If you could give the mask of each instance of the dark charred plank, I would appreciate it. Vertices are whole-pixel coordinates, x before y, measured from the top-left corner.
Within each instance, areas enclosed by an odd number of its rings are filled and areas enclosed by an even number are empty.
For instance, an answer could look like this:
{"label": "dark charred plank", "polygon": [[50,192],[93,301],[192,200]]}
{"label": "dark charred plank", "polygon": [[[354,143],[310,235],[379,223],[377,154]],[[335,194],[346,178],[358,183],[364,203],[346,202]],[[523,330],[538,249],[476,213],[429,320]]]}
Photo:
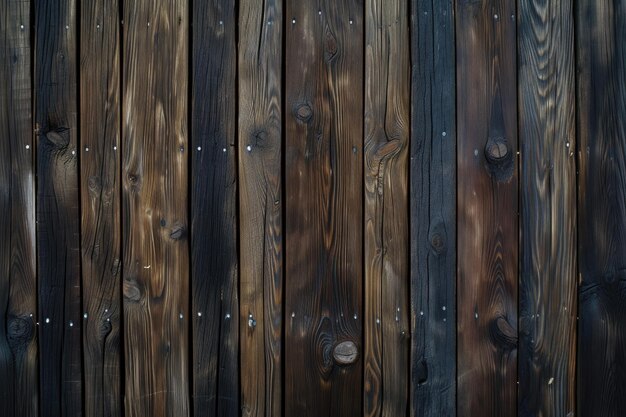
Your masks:
{"label": "dark charred plank", "polygon": [[[286,198],[285,229],[285,287],[286,291],[285,356],[285,413],[289,416],[356,416],[362,414],[362,387],[363,349],[362,345],[363,227],[363,77],[364,3],[358,0],[340,1],[322,1],[317,5],[295,0],[286,2],[285,28],[286,92],[285,194]],[[335,362],[333,352],[335,346],[346,341],[356,344],[358,359],[347,365]]]}
{"label": "dark charred plank", "polygon": [[572,2],[568,0],[520,1],[518,30],[519,112],[521,224],[521,254],[519,290],[520,337],[519,356],[519,416],[574,416],[575,407],[576,286],[576,179],[575,132],[574,30]]}
{"label": "dark charred plank", "polygon": [[283,268],[281,164],[282,130],[282,102],[281,98],[283,7],[283,0],[242,0],[239,7],[239,135],[238,142],[240,191],[241,293],[240,314],[242,321],[240,328],[241,348],[242,416],[280,417],[282,413],[282,374]]}
{"label": "dark charred plank", "polygon": [[412,56],[410,182],[410,222],[411,348],[410,375],[411,379],[409,415],[435,417],[456,416],[456,316],[455,312],[456,264],[456,136],[454,4],[451,0],[436,2],[428,0],[411,0],[411,52]]}
{"label": "dark charred plank", "polygon": [[0,212],[5,217],[0,223],[0,382],[0,416],[22,417],[38,415],[38,385],[36,311],[37,296],[35,266],[35,181],[32,124],[31,75],[30,1],[4,1],[0,6],[0,110],[0,205]]}
{"label": "dark charred plank", "polygon": [[579,186],[578,193],[579,312],[578,341],[578,416],[585,417],[599,416],[614,417],[623,415],[626,408],[626,315],[626,222],[624,174],[626,166],[626,0],[602,1],[580,0],[577,4],[576,30],[578,69],[577,74]]}
{"label": "dark charred plank", "polygon": [[194,416],[236,416],[240,414],[239,341],[237,234],[236,121],[236,12],[234,0],[193,0],[192,23],[192,132],[191,225],[192,286],[193,394]]}
{"label": "dark charred plank", "polygon": [[123,110],[122,135],[123,157],[122,165],[123,185],[122,199],[124,276],[123,291],[125,366],[125,416],[184,417],[189,414],[190,402],[188,354],[189,303],[188,195],[188,136],[187,132],[188,78],[188,10],[186,1],[164,0],[132,0],[123,2]]}
{"label": "dark charred plank", "polygon": [[96,417],[121,416],[123,411],[120,328],[121,312],[121,202],[120,167],[121,149],[120,136],[121,128],[120,105],[120,24],[119,7],[116,1],[98,0],[83,3],[81,7],[80,80],[80,125],[82,154],[80,167],[82,278],[83,290],[83,322],[84,388],[85,415]]}
{"label": "dark charred plank", "polygon": [[37,0],[35,4],[36,33],[35,56],[35,118],[37,169],[37,251],[39,308],[40,376],[40,400],[42,417],[78,416],[82,415],[81,294],[80,263],[80,224],[78,162],[79,154],[77,136],[77,35],[76,2],[72,0],[53,1]]}
{"label": "dark charred plank", "polygon": [[517,322],[518,230],[517,127],[516,40],[516,2],[512,0],[464,1],[456,2],[456,43],[458,147],[457,164],[459,174],[458,189],[458,286],[457,315],[458,323],[457,414],[462,417],[471,416],[509,417],[517,414]]}
{"label": "dark charred plank", "polygon": [[[407,14],[408,5],[406,0],[367,0],[365,11],[365,37],[364,168],[364,266],[365,277],[364,350],[364,416],[401,416],[406,414],[409,390],[409,270],[408,238],[409,234],[408,167],[410,109],[409,18]],[[345,346],[339,358],[346,363],[354,355]]]}

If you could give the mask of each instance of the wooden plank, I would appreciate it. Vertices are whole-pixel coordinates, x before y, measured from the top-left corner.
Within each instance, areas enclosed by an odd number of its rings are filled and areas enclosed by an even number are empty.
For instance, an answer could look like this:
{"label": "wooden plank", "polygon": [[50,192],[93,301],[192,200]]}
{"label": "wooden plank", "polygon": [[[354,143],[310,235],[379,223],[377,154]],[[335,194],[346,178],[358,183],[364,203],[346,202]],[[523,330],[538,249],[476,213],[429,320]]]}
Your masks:
{"label": "wooden plank", "polygon": [[7,219],[0,222],[0,382],[0,415],[21,417],[38,415],[38,391],[37,342],[35,322],[36,311],[35,240],[35,186],[32,127],[30,21],[30,1],[11,0],[0,3],[0,130],[0,211]]}
{"label": "wooden plank", "polygon": [[242,416],[282,416],[282,356],[281,347],[283,314],[282,305],[283,267],[281,166],[282,126],[281,92],[283,4],[281,0],[242,0],[239,6],[239,130],[238,145],[240,190],[241,264],[241,292],[240,315],[243,321],[240,327],[241,349]]}
{"label": "wooden plank", "polygon": [[188,73],[188,10],[186,1],[172,0],[136,0],[123,2],[124,33],[123,62],[123,188],[122,197],[124,276],[123,290],[124,298],[125,390],[125,416],[187,416],[189,412],[188,345],[189,302],[188,191],[187,85]]}
{"label": "wooden plank", "polygon": [[35,90],[35,120],[37,163],[37,244],[39,297],[40,391],[41,417],[78,416],[82,414],[82,398],[81,303],[78,166],[77,119],[77,29],[75,0],[63,0],[55,2],[37,0],[35,4],[36,29],[35,62],[36,85]]}
{"label": "wooden plank", "polygon": [[121,213],[120,168],[121,148],[120,139],[121,125],[120,102],[120,26],[119,6],[116,1],[98,0],[83,3],[81,7],[80,78],[80,126],[82,155],[80,169],[81,221],[83,305],[83,325],[84,395],[85,412],[89,417],[121,416],[123,411],[122,393],[121,344],[120,335],[121,321]]}
{"label": "wooden plank", "polygon": [[285,384],[285,411],[287,416],[311,416],[330,415],[353,416],[362,414],[362,307],[363,149],[363,4],[360,0],[321,1],[317,8],[305,2],[291,0],[286,3],[286,78],[285,107],[290,110],[286,120],[285,176],[286,222],[285,259],[286,263]]}
{"label": "wooden plank", "polygon": [[573,416],[575,412],[576,278],[576,188],[575,121],[574,34],[572,0],[537,1],[520,2],[518,27],[519,113],[521,223],[521,253],[519,291],[520,339],[519,350],[519,416]]}
{"label": "wooden plank", "polygon": [[428,0],[411,1],[411,49],[412,53],[410,191],[410,235],[411,335],[410,402],[409,413],[412,417],[423,416],[435,417],[456,415],[456,297],[456,131],[454,2],[450,0],[435,2]]}
{"label": "wooden plank", "polygon": [[408,178],[410,70],[409,56],[408,3],[403,0],[366,0],[365,11],[365,80],[364,125],[365,135],[364,152],[364,263],[365,281],[364,348],[364,416],[400,416],[406,414],[409,389],[409,343],[410,337],[408,277],[409,273],[408,244],[409,225]]}
{"label": "wooden plank", "polygon": [[207,1],[193,1],[192,65],[192,177],[191,181],[192,251],[193,377],[194,416],[237,416],[240,410],[239,379],[239,340],[237,234],[237,183],[235,142],[236,138],[236,17],[234,0]]}
{"label": "wooden plank", "polygon": [[578,208],[580,285],[579,289],[578,378],[578,415],[582,417],[598,416],[615,417],[623,415],[626,407],[626,374],[621,370],[626,369],[626,246],[626,213],[624,209],[626,194],[623,177],[626,170],[626,154],[624,146],[626,134],[626,19],[626,1],[600,1],[582,0],[577,3],[577,45],[578,87],[579,177]]}
{"label": "wooden plank", "polygon": [[516,2],[512,0],[465,1],[457,2],[456,10],[458,127],[457,169],[460,174],[458,185],[458,302],[457,306],[458,336],[457,412],[459,416],[511,416],[517,413],[517,293],[518,267],[518,220],[516,59]]}

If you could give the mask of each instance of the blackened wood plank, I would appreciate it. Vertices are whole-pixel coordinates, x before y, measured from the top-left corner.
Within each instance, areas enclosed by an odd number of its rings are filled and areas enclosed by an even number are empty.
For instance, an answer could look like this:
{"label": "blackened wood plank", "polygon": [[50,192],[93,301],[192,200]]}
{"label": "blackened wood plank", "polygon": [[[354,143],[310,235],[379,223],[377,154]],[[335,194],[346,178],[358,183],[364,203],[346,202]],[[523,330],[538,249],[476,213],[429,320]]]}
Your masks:
{"label": "blackened wood plank", "polygon": [[454,2],[450,0],[435,2],[428,0],[412,0],[411,5],[411,51],[412,55],[410,193],[411,232],[410,241],[411,271],[411,401],[409,411],[410,416],[456,416],[456,298],[456,135]]}
{"label": "blackened wood plank", "polygon": [[626,166],[626,0],[604,1],[580,0],[577,4],[576,26],[578,79],[577,85],[579,149],[578,225],[579,229],[579,301],[578,370],[578,415],[582,417],[602,416],[615,417],[623,415],[626,407],[626,334],[626,222],[624,173]]}
{"label": "blackened wood plank", "polygon": [[364,5],[361,0],[337,1],[325,0],[315,4],[294,0],[286,2],[285,28],[286,46],[286,97],[285,194],[286,198],[285,283],[286,292],[285,355],[285,411],[287,416],[354,416],[362,414],[362,292],[363,270],[362,244],[363,212],[363,53]]}
{"label": "blackened wood plank", "polygon": [[237,189],[235,144],[236,140],[236,10],[234,0],[197,0],[193,2],[192,63],[192,169],[191,210],[192,221],[191,238],[192,246],[193,392],[194,416],[235,416],[240,414],[239,375],[239,326],[236,198]]}
{"label": "blackened wood plank", "polygon": [[0,7],[0,202],[0,211],[5,218],[0,223],[0,382],[0,416],[22,417],[38,415],[38,382],[36,321],[35,232],[35,182],[33,149],[31,88],[30,1],[3,1]]}
{"label": "blackened wood plank", "polygon": [[458,328],[458,416],[509,417],[517,413],[517,298],[518,264],[518,195],[517,162],[516,6],[515,0],[489,0],[471,1],[457,1],[456,15],[457,101],[458,141],[457,165],[459,174],[458,191],[458,302],[457,306]]}
{"label": "blackened wood plank", "polygon": [[120,138],[121,126],[120,103],[120,25],[119,6],[117,1],[97,0],[82,3],[80,22],[81,37],[80,48],[80,111],[81,153],[80,175],[83,308],[83,328],[84,382],[84,402],[86,415],[96,417],[122,416],[123,409],[120,327],[121,313],[121,202],[120,167],[121,149]]}
{"label": "blackened wood plank", "polygon": [[408,177],[410,72],[409,55],[408,4],[406,0],[367,0],[365,10],[365,51],[364,158],[364,245],[365,298],[364,331],[364,416],[401,416],[407,412],[409,385],[409,262],[408,242],[409,231]]}
{"label": "blackened wood plank", "polygon": [[576,287],[576,184],[574,42],[573,4],[571,0],[534,1],[520,1],[518,29],[519,113],[521,224],[521,254],[519,292],[520,335],[519,358],[519,416],[573,416],[575,411]]}
{"label": "blackened wood plank", "polygon": [[40,390],[41,417],[78,416],[82,414],[81,300],[80,260],[78,156],[86,150],[79,151],[77,137],[77,35],[76,2],[72,0],[55,1],[37,0],[35,4],[36,32],[35,59],[35,98],[36,106],[35,117],[37,164],[37,229],[40,365]]}
{"label": "blackened wood plank", "polygon": [[123,115],[122,130],[123,152],[123,190],[122,194],[124,278],[123,289],[124,299],[125,391],[125,416],[187,416],[189,411],[188,345],[189,301],[188,192],[187,84],[188,78],[188,15],[187,0],[129,0],[123,4]]}
{"label": "blackened wood plank", "polygon": [[283,0],[242,0],[239,7],[239,136],[238,141],[240,192],[241,262],[241,300],[240,309],[242,408],[242,416],[282,416],[282,357],[281,346],[283,313],[282,306],[283,267],[281,174],[282,120],[281,100]]}

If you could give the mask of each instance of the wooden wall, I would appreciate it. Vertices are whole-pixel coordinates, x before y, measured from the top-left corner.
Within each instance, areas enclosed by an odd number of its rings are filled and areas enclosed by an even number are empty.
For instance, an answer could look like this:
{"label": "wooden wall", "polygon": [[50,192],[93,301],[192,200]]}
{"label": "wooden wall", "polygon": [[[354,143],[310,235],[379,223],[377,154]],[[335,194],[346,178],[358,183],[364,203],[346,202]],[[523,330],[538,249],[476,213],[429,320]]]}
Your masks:
{"label": "wooden wall", "polygon": [[0,7],[0,293],[0,417],[120,417],[124,416],[373,417],[621,417],[626,405],[626,0],[2,0]]}

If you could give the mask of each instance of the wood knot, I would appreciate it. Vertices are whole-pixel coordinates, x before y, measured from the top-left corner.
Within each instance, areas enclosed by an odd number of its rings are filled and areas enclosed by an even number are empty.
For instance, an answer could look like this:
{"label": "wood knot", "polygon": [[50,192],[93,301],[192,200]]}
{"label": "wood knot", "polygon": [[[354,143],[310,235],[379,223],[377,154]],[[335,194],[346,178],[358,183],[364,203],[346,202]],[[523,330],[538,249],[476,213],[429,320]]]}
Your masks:
{"label": "wood knot", "polygon": [[129,301],[134,302],[139,302],[141,299],[141,291],[136,280],[132,279],[125,279],[123,285],[123,290],[124,298]]}
{"label": "wood knot", "polygon": [[309,104],[305,103],[301,103],[303,104],[298,105],[295,110],[295,116],[300,122],[305,123],[306,123],[312,118],[313,112]]}
{"label": "wood knot", "polygon": [[325,53],[325,57],[326,61],[330,62],[337,54],[338,48],[337,43],[337,39],[330,29],[327,29],[325,35],[324,49]]}
{"label": "wood knot", "polygon": [[438,217],[430,226],[429,235],[429,240],[432,250],[436,255],[440,255],[446,251],[446,234],[445,225],[443,221]]}
{"label": "wood knot", "polygon": [[111,322],[109,317],[109,319],[105,319],[101,321],[98,331],[99,331],[100,340],[104,339],[110,334],[112,330],[112,326]]}
{"label": "wood knot", "polygon": [[485,154],[488,160],[492,162],[497,162],[503,159],[508,155],[509,151],[508,146],[504,138],[498,138],[491,140],[489,140],[485,146]]}
{"label": "wood knot", "polygon": [[186,236],[186,228],[183,226],[176,226],[174,227],[173,227],[170,234],[170,238],[174,240],[183,240]]}
{"label": "wood knot", "polygon": [[504,182],[512,178],[514,171],[514,161],[513,154],[505,137],[497,137],[493,138],[490,138],[485,145],[484,154],[488,163],[487,168],[492,178],[499,182]]}
{"label": "wood knot", "polygon": [[340,365],[348,365],[353,363],[357,360],[358,352],[357,347],[355,343],[351,341],[345,341],[338,344],[334,347],[333,353],[333,357],[336,363]]}
{"label": "wood knot", "polygon": [[51,130],[45,133],[45,138],[53,145],[58,148],[63,148],[67,147],[70,142],[70,129],[66,128],[56,128],[58,129]]}
{"label": "wood knot", "polygon": [[495,344],[503,348],[509,350],[514,350],[517,346],[518,337],[516,329],[512,327],[505,317],[501,316],[492,321],[491,326],[490,332],[493,340]]}
{"label": "wood knot", "polygon": [[29,341],[34,337],[34,330],[33,321],[28,317],[13,317],[8,320],[7,331],[7,341],[13,353],[24,352],[27,348]]}
{"label": "wood knot", "polygon": [[414,375],[416,376],[418,385],[421,385],[427,382],[428,376],[428,367],[425,359],[423,358],[422,358],[418,360],[414,366]]}

